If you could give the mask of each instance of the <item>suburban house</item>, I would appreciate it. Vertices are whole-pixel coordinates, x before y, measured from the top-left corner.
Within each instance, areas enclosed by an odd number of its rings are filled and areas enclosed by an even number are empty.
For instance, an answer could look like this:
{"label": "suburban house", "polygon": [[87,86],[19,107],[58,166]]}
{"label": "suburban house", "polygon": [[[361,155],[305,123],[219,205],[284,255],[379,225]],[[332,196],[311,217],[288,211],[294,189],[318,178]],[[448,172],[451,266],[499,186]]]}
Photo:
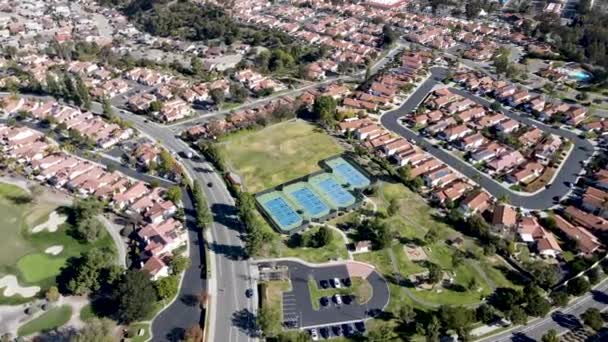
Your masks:
{"label": "suburban house", "polygon": [[491,197],[487,192],[483,191],[479,191],[471,194],[466,197],[462,201],[460,205],[459,210],[465,217],[470,216],[476,214],[481,214],[490,207],[491,203]]}

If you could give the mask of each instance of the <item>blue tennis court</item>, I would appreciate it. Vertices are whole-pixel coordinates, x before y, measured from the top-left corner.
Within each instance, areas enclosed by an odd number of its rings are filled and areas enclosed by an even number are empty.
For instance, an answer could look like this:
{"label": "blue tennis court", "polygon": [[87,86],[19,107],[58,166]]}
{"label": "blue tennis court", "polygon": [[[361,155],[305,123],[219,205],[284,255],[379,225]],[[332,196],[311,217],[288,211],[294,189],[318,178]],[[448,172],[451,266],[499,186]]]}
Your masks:
{"label": "blue tennis court", "polygon": [[335,174],[346,182],[350,184],[351,187],[358,188],[362,188],[366,187],[370,185],[370,180],[366,177],[358,170],[348,162],[341,158],[337,158],[326,162],[332,169]]}
{"label": "blue tennis court", "polygon": [[279,192],[275,192],[266,194],[259,197],[258,200],[265,210],[282,230],[287,231],[295,228],[302,224],[302,218],[290,204]]}
{"label": "blue tennis court", "polygon": [[307,187],[303,186],[298,189],[288,193],[293,196],[298,205],[302,207],[309,216],[314,217],[320,217],[329,213],[329,209],[314,192]]}
{"label": "blue tennis court", "polygon": [[356,200],[354,196],[350,193],[332,177],[328,174],[321,179],[316,179],[319,180],[314,183],[321,193],[328,198],[333,205],[337,208],[350,206],[350,205],[354,204]]}

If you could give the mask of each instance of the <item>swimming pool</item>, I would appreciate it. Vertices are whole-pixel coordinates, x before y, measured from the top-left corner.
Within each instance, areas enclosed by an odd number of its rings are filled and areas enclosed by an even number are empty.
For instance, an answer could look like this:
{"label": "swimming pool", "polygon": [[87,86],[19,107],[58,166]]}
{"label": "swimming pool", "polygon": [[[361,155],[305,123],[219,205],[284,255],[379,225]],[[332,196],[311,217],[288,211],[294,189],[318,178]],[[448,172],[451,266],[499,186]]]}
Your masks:
{"label": "swimming pool", "polygon": [[585,82],[591,79],[592,77],[593,76],[589,73],[585,71],[581,70],[573,70],[569,72],[569,76],[570,78],[580,82]]}
{"label": "swimming pool", "polygon": [[343,158],[335,158],[326,162],[327,164],[338,177],[351,186],[349,187],[358,188],[364,188],[370,185],[370,180],[365,176],[358,170]]}
{"label": "swimming pool", "polygon": [[301,207],[304,211],[306,216],[316,218],[318,218],[328,214],[330,209],[321,199],[320,196],[312,191],[307,183],[302,182],[286,186],[283,190],[289,197],[293,198],[293,202]]}

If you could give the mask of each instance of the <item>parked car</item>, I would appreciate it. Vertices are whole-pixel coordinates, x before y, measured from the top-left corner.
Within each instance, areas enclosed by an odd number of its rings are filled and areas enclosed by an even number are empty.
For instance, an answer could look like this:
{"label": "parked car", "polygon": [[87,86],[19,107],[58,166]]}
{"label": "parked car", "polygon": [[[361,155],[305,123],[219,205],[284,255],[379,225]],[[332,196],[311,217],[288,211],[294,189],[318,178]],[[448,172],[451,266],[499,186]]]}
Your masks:
{"label": "parked car", "polygon": [[341,286],[340,279],[338,278],[334,278],[332,282],[333,282],[333,286],[336,288],[341,288]]}
{"label": "parked car", "polygon": [[357,331],[363,334],[366,331],[365,322],[361,321],[355,323],[355,327]]}
{"label": "parked car", "polygon": [[310,329],[311,340],[312,339],[314,341],[318,341],[319,339],[319,335],[316,329],[317,328],[314,328]]}
{"label": "parked car", "polygon": [[245,294],[247,298],[251,298],[253,295],[253,289],[249,288],[245,291]]}
{"label": "parked car", "polygon": [[329,305],[329,298],[325,296],[324,296],[320,298],[320,303],[322,306],[326,306]]}
{"label": "parked car", "polygon": [[332,326],[332,331],[335,336],[341,336],[342,334],[342,328],[338,325],[334,326]]}
{"label": "parked car", "polygon": [[329,281],[327,280],[322,280],[320,281],[320,285],[323,289],[327,289],[329,286]]}
{"label": "parked car", "polygon": [[334,294],[333,298],[335,303],[338,305],[340,305],[344,302],[342,302],[342,298],[341,295],[337,294]]}

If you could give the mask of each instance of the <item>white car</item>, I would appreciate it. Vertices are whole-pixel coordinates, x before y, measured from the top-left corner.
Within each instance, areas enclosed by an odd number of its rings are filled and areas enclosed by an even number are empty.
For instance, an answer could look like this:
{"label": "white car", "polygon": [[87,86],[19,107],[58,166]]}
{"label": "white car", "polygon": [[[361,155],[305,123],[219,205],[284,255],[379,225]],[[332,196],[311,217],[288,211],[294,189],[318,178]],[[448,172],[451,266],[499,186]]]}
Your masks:
{"label": "white car", "polygon": [[333,284],[335,288],[341,288],[341,286],[340,279],[338,278],[334,278],[333,280]]}
{"label": "white car", "polygon": [[319,339],[319,335],[316,328],[312,328],[310,331],[311,339],[314,341],[318,341]]}
{"label": "white car", "polygon": [[335,294],[334,296],[334,300],[337,305],[341,305],[342,303],[342,298],[340,294]]}

